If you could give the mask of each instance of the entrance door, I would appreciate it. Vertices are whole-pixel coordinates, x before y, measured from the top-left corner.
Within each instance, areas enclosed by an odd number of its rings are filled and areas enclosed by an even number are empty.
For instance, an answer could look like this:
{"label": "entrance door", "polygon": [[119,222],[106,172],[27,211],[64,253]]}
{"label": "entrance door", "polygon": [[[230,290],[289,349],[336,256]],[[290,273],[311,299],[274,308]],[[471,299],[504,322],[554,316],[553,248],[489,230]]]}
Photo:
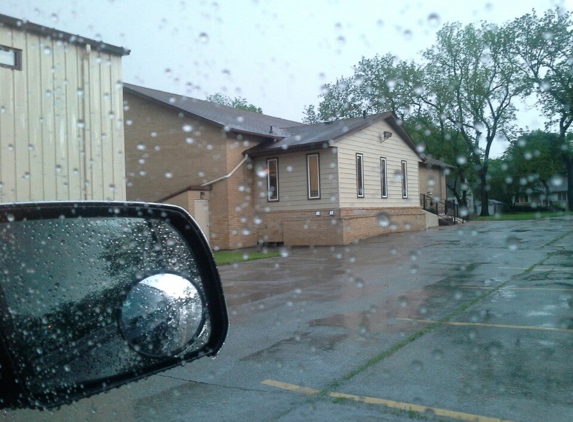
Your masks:
{"label": "entrance door", "polygon": [[197,223],[200,227],[205,235],[206,239],[210,244],[209,223],[209,200],[194,200],[194,217]]}

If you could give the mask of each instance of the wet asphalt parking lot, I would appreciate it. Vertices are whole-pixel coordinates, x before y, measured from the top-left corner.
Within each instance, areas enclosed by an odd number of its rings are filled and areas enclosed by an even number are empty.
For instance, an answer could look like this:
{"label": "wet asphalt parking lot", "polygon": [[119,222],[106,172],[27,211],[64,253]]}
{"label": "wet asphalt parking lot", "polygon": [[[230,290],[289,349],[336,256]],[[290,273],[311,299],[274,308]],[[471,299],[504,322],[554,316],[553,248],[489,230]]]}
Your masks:
{"label": "wet asphalt parking lot", "polygon": [[227,341],[217,359],[203,359],[51,412],[23,411],[2,413],[5,420],[139,420],[185,421],[190,420],[239,421],[349,420],[366,421],[457,420],[485,422],[502,421],[573,421],[573,219],[558,218],[538,221],[478,222],[414,233],[400,233],[368,239],[347,247],[283,248],[281,257],[241,263],[220,268],[229,309],[231,324]]}

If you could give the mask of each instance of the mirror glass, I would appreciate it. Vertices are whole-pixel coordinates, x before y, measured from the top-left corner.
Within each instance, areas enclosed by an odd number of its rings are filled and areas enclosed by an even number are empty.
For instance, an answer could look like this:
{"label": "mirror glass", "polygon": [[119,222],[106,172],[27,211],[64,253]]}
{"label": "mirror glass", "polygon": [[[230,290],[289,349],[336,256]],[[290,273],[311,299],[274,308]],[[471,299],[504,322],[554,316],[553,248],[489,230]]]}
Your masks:
{"label": "mirror glass", "polygon": [[177,354],[187,346],[196,336],[203,322],[204,316],[204,309],[203,302],[198,289],[188,280],[178,275],[162,273],[148,277],[134,285],[128,294],[122,306],[121,322],[120,326],[122,333],[132,348],[139,353],[154,357],[159,357]]}
{"label": "mirror glass", "polygon": [[[1,328],[8,343],[17,367],[21,370],[20,378],[32,395],[56,400],[67,392],[110,377],[142,372],[144,368],[157,364],[175,353],[185,354],[198,350],[208,342],[211,325],[202,300],[205,294],[195,258],[187,243],[169,222],[157,219],[122,217],[83,217],[38,220],[10,221],[0,224],[0,303],[4,321]],[[161,336],[151,334],[154,329],[162,328],[167,324],[168,328]],[[143,306],[130,306],[126,297]],[[135,351],[135,345],[146,350],[145,354]]]}

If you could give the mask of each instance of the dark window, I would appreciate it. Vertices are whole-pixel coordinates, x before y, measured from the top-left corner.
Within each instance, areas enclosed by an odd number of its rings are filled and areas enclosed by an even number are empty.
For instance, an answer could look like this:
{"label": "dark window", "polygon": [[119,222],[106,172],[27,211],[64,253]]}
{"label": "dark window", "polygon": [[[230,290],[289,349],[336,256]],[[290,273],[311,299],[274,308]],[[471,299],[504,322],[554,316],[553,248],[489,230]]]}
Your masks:
{"label": "dark window", "polygon": [[402,160],[401,165],[401,170],[402,190],[402,197],[407,199],[408,195],[408,181],[407,166],[407,162]]}
{"label": "dark window", "polygon": [[386,158],[380,158],[380,170],[381,192],[381,197],[383,198],[387,198],[388,196],[387,183],[387,162]]}
{"label": "dark window", "polygon": [[0,45],[0,67],[10,68],[12,69],[21,70],[22,58],[22,50],[12,48],[5,46]]}
{"label": "dark window", "polygon": [[308,199],[319,199],[321,194],[320,189],[320,167],[319,154],[308,154],[307,157],[307,177],[308,195]]}
{"label": "dark window", "polygon": [[363,158],[363,154],[359,153],[360,154],[356,154],[356,168],[357,190],[357,197],[359,198],[363,198],[364,196],[364,171]]}
{"label": "dark window", "polygon": [[279,197],[278,182],[279,184],[278,175],[278,158],[273,158],[271,159],[267,159],[267,201],[278,201]]}

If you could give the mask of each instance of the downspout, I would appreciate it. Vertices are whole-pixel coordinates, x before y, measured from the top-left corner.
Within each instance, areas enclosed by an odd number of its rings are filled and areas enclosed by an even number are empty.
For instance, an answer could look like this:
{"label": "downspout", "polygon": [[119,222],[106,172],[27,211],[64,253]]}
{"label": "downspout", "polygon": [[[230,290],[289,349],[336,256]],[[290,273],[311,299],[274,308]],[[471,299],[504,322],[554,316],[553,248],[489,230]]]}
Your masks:
{"label": "downspout", "polygon": [[245,155],[244,157],[231,172],[226,175],[223,176],[213,180],[204,183],[200,186],[209,186],[221,181],[228,179],[249,159],[248,155]]}

